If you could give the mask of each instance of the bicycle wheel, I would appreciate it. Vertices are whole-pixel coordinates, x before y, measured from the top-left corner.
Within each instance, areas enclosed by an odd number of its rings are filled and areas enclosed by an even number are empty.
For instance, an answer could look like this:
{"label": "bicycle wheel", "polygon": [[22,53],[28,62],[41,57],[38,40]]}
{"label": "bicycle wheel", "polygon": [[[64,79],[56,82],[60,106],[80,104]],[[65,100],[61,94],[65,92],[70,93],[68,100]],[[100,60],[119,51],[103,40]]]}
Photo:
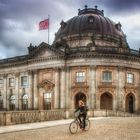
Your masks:
{"label": "bicycle wheel", "polygon": [[86,124],[85,129],[87,132],[90,128],[90,120],[88,119],[86,119]]}
{"label": "bicycle wheel", "polygon": [[73,134],[77,132],[78,128],[78,124],[74,121],[70,123],[69,128],[70,133]]}

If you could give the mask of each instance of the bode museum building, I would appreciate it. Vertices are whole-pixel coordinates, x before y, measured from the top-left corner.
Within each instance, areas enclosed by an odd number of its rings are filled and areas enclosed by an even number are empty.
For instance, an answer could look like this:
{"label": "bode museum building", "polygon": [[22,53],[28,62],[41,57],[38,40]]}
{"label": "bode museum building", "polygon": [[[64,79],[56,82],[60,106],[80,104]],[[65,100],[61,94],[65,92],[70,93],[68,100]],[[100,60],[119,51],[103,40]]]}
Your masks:
{"label": "bode museum building", "polygon": [[104,16],[104,10],[99,10],[96,5],[93,9],[86,6],[83,10],[78,9],[78,15],[69,19],[68,21],[61,21],[59,29],[55,35],[54,41],[52,45],[43,42],[38,46],[33,46],[31,43],[28,49],[28,53],[29,54],[0,60],[0,110],[8,112],[13,111],[20,112],[24,111],[37,110],[43,111],[44,110],[50,111],[57,110],[74,110],[78,105],[78,101],[82,99],[85,101],[91,111],[99,111],[106,110],[119,111],[131,113],[136,113],[140,111],[140,51],[137,51],[130,48],[127,42],[126,37],[121,28],[121,23],[116,23],[110,19]]}

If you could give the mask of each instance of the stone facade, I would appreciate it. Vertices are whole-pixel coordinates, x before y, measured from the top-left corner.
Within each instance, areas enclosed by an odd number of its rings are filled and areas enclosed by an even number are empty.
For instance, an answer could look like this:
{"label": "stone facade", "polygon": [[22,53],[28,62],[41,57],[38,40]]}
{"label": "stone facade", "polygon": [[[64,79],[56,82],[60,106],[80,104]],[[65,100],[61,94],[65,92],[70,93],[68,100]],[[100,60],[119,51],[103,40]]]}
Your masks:
{"label": "stone facade", "polygon": [[[126,111],[130,112],[128,108],[129,104],[128,101],[130,96],[132,95],[133,109],[135,111],[139,111],[140,109],[139,103],[140,101],[139,97],[140,93],[139,86],[140,80],[140,75],[138,67],[140,67],[139,62],[135,62],[131,66],[131,60],[116,60],[115,58],[110,60],[105,58],[99,59],[101,58],[96,58],[96,60],[89,58],[79,58],[72,60],[67,60],[64,64],[63,61],[60,67],[59,64],[59,60],[51,60],[51,65],[49,68],[49,64],[46,64],[46,60],[42,61],[30,63],[35,66],[31,68],[30,64],[22,66],[14,66],[10,69],[11,66],[4,68],[1,67],[0,72],[1,72],[0,79],[3,79],[3,83],[0,89],[1,96],[3,101],[3,106],[2,110],[10,110],[10,98],[13,94],[15,97],[15,110],[23,110],[22,105],[22,99],[24,94],[27,94],[28,98],[28,110],[36,109],[43,110],[44,108],[44,93],[51,93],[51,109],[75,109],[78,96],[76,100],[77,93],[83,96],[78,98],[86,98],[86,102],[90,109],[105,109],[105,103],[107,103],[107,109]],[[107,71],[111,72],[112,76],[111,82],[104,82],[102,78],[103,78],[103,71]],[[83,82],[77,82],[76,75],[79,71],[85,73]],[[127,76],[128,72],[134,74],[134,83],[127,83]],[[27,85],[21,85],[21,76],[27,76]],[[15,79],[14,86],[10,87],[9,82],[10,77]]]}
{"label": "stone facade", "polygon": [[[124,111],[132,113],[140,111],[140,52],[129,48],[124,36],[115,29],[110,29],[115,31],[111,33],[112,38],[104,33],[102,37],[98,34],[91,34],[91,30],[87,35],[88,30],[80,39],[75,35],[67,35],[67,41],[64,35],[60,40],[59,36],[62,30],[57,34],[57,38],[51,46],[43,42],[38,46],[32,46],[32,43],[28,48],[29,52],[27,55],[0,60],[0,109],[8,111],[32,110],[51,110],[60,109],[67,110],[76,109],[78,102],[78,100],[83,99],[89,107],[90,110],[103,110],[101,109],[116,111]],[[86,10],[78,16],[84,13],[87,17],[89,15],[85,12],[91,12],[95,17],[95,14],[101,14],[99,10],[95,9]],[[115,28],[114,23],[111,23],[110,27]],[[121,39],[118,39],[119,33]],[[79,43],[80,41],[80,45],[76,45]],[[86,39],[84,40],[84,35]]]}

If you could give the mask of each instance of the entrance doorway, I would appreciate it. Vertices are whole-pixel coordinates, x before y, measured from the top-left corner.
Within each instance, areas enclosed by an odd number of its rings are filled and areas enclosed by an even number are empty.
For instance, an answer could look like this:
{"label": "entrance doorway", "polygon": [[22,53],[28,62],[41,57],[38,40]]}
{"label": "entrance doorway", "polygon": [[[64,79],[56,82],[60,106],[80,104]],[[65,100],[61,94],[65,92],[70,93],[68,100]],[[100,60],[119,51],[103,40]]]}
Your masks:
{"label": "entrance doorway", "polygon": [[134,108],[135,98],[133,94],[131,93],[127,95],[126,98],[126,111],[130,113],[133,113],[134,112]]}
{"label": "entrance doorway", "polygon": [[105,109],[112,110],[113,108],[113,99],[112,94],[111,94],[107,92],[105,93],[103,93],[100,98],[100,107],[101,109]]}
{"label": "entrance doorway", "polygon": [[79,100],[83,100],[86,104],[86,98],[85,94],[80,92],[81,93],[77,93],[75,96],[75,108],[79,107],[78,106],[78,104]]}

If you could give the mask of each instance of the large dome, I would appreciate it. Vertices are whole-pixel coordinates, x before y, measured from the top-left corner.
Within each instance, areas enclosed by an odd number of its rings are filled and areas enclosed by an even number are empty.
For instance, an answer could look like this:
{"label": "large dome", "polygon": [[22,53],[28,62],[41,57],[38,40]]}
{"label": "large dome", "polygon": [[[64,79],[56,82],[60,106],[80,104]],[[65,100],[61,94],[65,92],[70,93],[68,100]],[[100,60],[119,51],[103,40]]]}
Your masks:
{"label": "large dome", "polygon": [[[97,9],[97,6],[94,7],[96,8],[87,8],[87,6],[85,6],[85,9],[81,10],[79,8],[78,16],[76,16],[70,19],[66,22],[65,22],[62,20],[60,24],[61,26],[55,36],[55,42],[59,42],[60,40],[64,39],[68,41],[68,44],[71,44],[71,41],[84,39],[82,37],[95,37],[99,39],[108,38],[114,38],[119,41],[121,40],[122,42],[125,41],[125,36],[122,30],[121,29],[121,25],[120,23],[116,23],[104,16],[104,12],[102,9],[101,11]],[[87,44],[91,42],[89,41],[87,41],[87,39],[84,41],[88,43]],[[80,45],[85,45],[85,43],[83,44],[80,43]],[[98,44],[97,42],[99,41],[96,41],[97,45]],[[76,46],[78,45],[76,42]],[[74,46],[74,44],[71,45]]]}

